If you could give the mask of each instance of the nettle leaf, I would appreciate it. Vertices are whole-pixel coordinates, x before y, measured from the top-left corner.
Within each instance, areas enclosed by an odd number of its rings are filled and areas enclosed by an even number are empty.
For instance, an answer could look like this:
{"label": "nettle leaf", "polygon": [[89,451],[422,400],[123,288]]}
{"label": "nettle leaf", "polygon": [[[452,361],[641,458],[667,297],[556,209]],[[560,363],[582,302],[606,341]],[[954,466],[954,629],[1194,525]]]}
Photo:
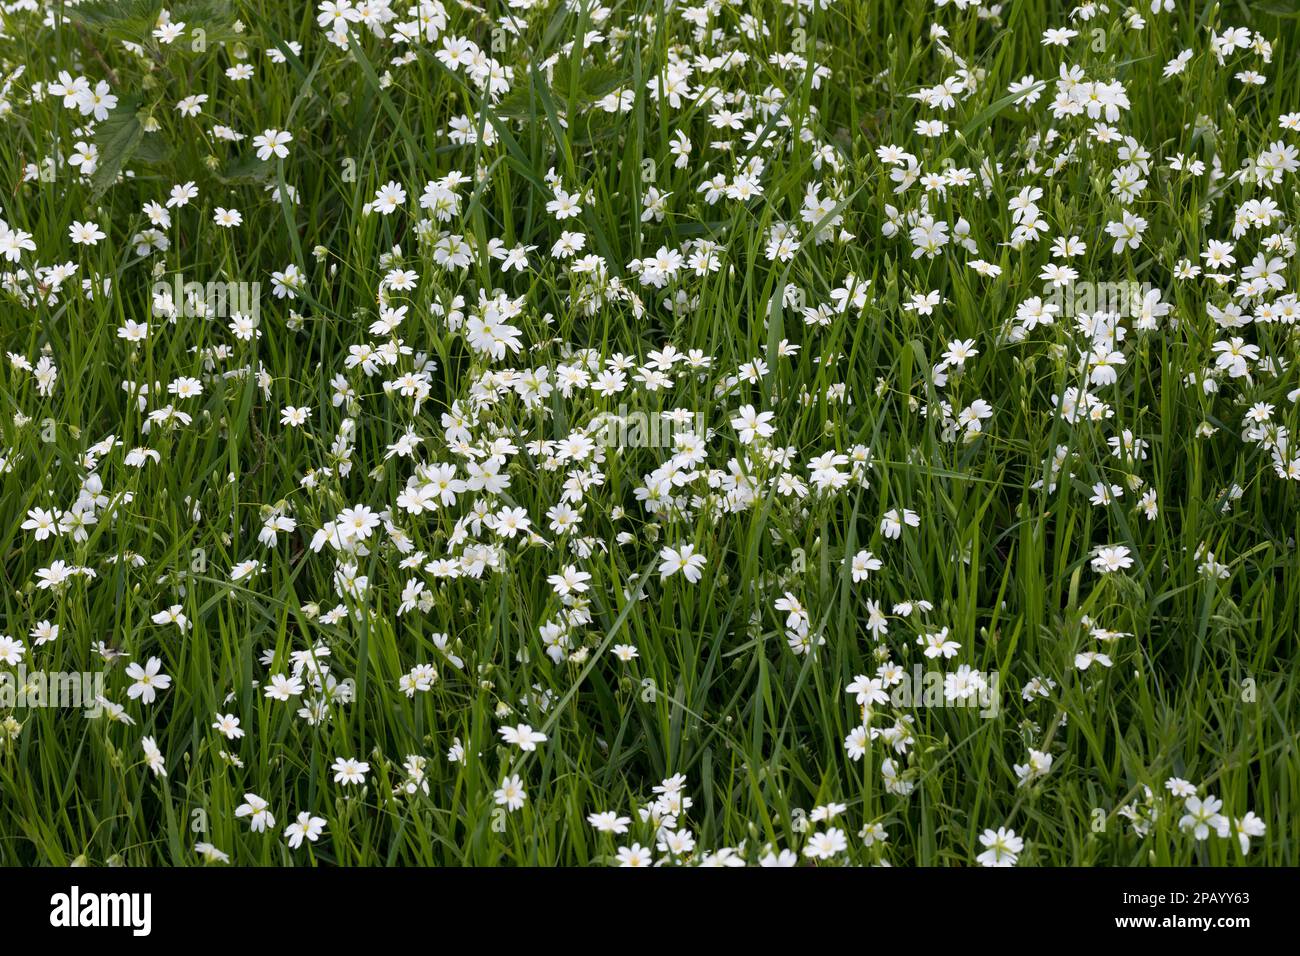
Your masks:
{"label": "nettle leaf", "polygon": [[[610,65],[577,66],[576,93],[579,104],[588,106],[613,91],[628,84],[628,77]],[[554,94],[562,101],[567,101],[572,81],[573,66],[569,60],[562,59],[553,67],[551,87]]]}
{"label": "nettle leaf", "polygon": [[[596,102],[608,94],[626,85],[626,78],[617,73],[612,67],[601,66],[582,69],[577,73],[576,100],[579,113],[592,110]],[[532,115],[536,93],[527,83],[516,83],[509,92],[492,106],[493,113],[504,118],[524,118]],[[554,66],[551,81],[545,85],[553,100],[562,105],[567,105],[571,86],[569,61],[562,60]]]}
{"label": "nettle leaf", "polygon": [[233,31],[235,16],[228,0],[191,0],[172,5],[170,9],[172,20],[186,23],[186,33],[177,43],[190,44],[196,30],[202,30],[210,50],[213,45],[248,39]]}
{"label": "nettle leaf", "polygon": [[99,0],[74,7],[65,6],[64,17],[71,22],[93,32],[113,38],[139,42],[151,34],[162,6],[159,0]]}
{"label": "nettle leaf", "polygon": [[[149,43],[164,5],[160,0],[97,0],[66,10],[64,15],[71,22],[87,30],[114,39],[140,43]],[[168,5],[172,21],[186,23],[185,33],[175,44],[191,50],[193,41],[200,30],[209,49],[216,45],[240,39],[232,27],[235,17],[229,0],[191,0]]]}
{"label": "nettle leaf", "polygon": [[226,184],[262,184],[270,181],[275,168],[273,164],[258,159],[255,154],[250,153],[228,162],[216,175],[219,181]]}
{"label": "nettle leaf", "polygon": [[99,159],[94,173],[91,178],[92,193],[91,200],[96,201],[116,182],[119,174],[139,147],[144,134],[144,130],[140,115],[141,98],[137,95],[127,95],[119,98],[118,104],[96,128],[94,140],[99,152]]}
{"label": "nettle leaf", "polygon": [[516,84],[490,108],[494,116],[508,119],[527,118],[531,115],[535,98],[529,84],[521,82]]}

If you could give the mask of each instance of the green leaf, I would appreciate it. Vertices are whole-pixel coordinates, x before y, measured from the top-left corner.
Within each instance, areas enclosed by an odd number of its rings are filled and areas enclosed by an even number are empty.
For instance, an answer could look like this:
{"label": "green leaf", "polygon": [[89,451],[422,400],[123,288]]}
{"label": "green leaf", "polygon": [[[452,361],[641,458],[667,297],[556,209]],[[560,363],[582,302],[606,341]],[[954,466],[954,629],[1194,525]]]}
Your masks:
{"label": "green leaf", "polygon": [[[99,0],[66,9],[64,15],[68,21],[92,33],[112,39],[141,43],[152,42],[152,34],[164,4],[159,0]],[[188,51],[196,30],[202,30],[209,49],[220,43],[241,39],[233,30],[234,15],[229,0],[184,0],[168,5],[172,21],[186,23],[186,33],[177,43]]]}
{"label": "green leaf", "polygon": [[162,5],[158,0],[100,0],[74,7],[65,5],[63,16],[71,22],[92,31],[115,38],[126,39],[138,42],[144,37],[149,36],[156,23],[157,17]]}
{"label": "green leaf", "polygon": [[185,44],[188,49],[196,30],[203,29],[209,52],[217,45],[247,39],[234,31],[233,26],[236,17],[228,0],[191,0],[171,5],[171,20],[186,23],[186,33],[177,43]]}
{"label": "green leaf", "polygon": [[119,174],[140,145],[144,132],[143,126],[138,114],[141,101],[139,96],[124,96],[119,99],[118,105],[97,128],[94,139],[99,152],[99,160],[91,180],[92,191],[91,202],[96,201],[116,182]]}
{"label": "green leaf", "polygon": [[250,153],[244,156],[239,157],[227,163],[216,176],[221,182],[232,185],[237,184],[264,184],[271,181],[274,170],[273,164],[258,159],[255,154]]}

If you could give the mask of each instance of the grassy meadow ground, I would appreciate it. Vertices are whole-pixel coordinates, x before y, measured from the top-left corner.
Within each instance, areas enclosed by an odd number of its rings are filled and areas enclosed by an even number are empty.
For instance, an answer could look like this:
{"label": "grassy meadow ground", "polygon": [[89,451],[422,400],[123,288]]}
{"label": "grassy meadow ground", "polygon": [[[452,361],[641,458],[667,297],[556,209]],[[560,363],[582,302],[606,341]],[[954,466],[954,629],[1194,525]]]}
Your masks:
{"label": "grassy meadow ground", "polygon": [[1300,134],[1300,18],[1288,3],[1137,3],[701,0],[697,3],[217,0],[0,3],[0,832],[0,865],[1300,865],[1300,612],[1296,216]]}

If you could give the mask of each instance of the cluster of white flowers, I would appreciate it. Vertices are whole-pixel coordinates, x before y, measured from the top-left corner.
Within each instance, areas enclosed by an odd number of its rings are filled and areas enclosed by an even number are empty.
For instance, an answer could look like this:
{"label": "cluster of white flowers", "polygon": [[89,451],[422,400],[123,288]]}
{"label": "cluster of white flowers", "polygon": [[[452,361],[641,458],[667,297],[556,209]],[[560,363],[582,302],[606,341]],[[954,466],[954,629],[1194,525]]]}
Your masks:
{"label": "cluster of white flowers", "polygon": [[[1171,440],[1149,412],[1150,382],[1171,367],[1163,351],[1196,369],[1156,393],[1196,410],[1198,442],[1241,428],[1224,488],[1196,490],[1225,514],[1250,486],[1300,480],[1293,439],[1297,112],[1271,118],[1267,136],[1227,148],[1214,106],[1157,137],[1135,107],[1134,82],[1173,82],[1202,65],[1247,92],[1265,83],[1274,50],[1265,36],[1217,24],[1160,70],[1086,56],[1078,25],[1103,18],[1135,44],[1163,29],[1170,2],[1151,4],[1152,18],[1087,2],[1040,38],[1049,72],[992,91],[941,21],[1000,23],[1001,7],[939,2],[921,53],[932,84],[893,92],[904,121],[859,161],[810,95],[835,81],[823,44],[772,41],[768,25],[729,0],[668,5],[664,59],[643,74],[622,45],[656,27],[632,11],[582,6],[587,33],[539,55],[525,37],[547,16],[542,4],[513,0],[499,17],[466,3],[324,0],[299,38],[230,25],[222,94],[169,90],[149,57],[184,50],[197,28],[162,11],[149,35],[121,41],[122,76],[148,76],[154,101],[138,117],[135,91],[91,57],[52,80],[7,74],[0,113],[40,111],[69,127],[16,171],[24,198],[63,188],[80,199],[67,231],[0,216],[3,308],[42,318],[18,335],[5,320],[13,430],[31,435],[49,419],[58,455],[33,456],[32,443],[0,449],[7,479],[76,472],[76,487],[53,481],[24,505],[21,615],[34,643],[0,636],[0,665],[52,658],[60,622],[87,602],[143,602],[96,639],[106,668],[124,661],[102,702],[104,720],[127,727],[146,719],[137,743],[158,782],[200,746],[190,729],[171,735],[176,646],[230,626],[216,599],[260,601],[272,619],[245,661],[218,654],[185,678],[217,671],[220,711],[209,714],[221,768],[243,789],[261,736],[302,731],[305,740],[371,706],[366,688],[405,709],[368,760],[330,753],[341,799],[373,787],[400,802],[438,799],[440,774],[476,761],[499,787],[468,797],[512,815],[546,798],[535,758],[561,736],[600,668],[594,706],[647,680],[654,688],[680,684],[643,660],[649,643],[658,661],[720,653],[696,643],[694,609],[741,592],[751,610],[722,626],[800,677],[784,692],[843,687],[848,723],[823,730],[837,756],[808,822],[788,849],[744,844],[704,851],[687,821],[686,776],[666,778],[637,822],[608,811],[587,818],[602,833],[644,840],[606,848],[625,866],[877,859],[888,840],[882,819],[865,819],[852,848],[842,819],[864,762],[902,814],[929,766],[931,741],[910,704],[896,704],[911,665],[941,667],[942,702],[955,706],[996,692],[989,671],[1026,680],[1008,774],[1013,793],[1049,786],[1061,774],[1066,683],[1095,701],[1121,669],[1141,667],[1137,577],[1169,572],[1148,562]],[[288,82],[306,62],[370,79],[377,110],[407,136],[403,110],[429,75],[463,92],[428,110],[420,130],[430,155],[410,158],[395,144],[349,169],[357,200],[307,206],[302,191],[333,149],[301,114],[249,116],[240,105],[266,73]],[[1014,657],[1012,562],[1017,540],[1041,542],[1051,500],[1069,491],[1087,502],[1087,527],[1053,528],[1059,661]],[[173,277],[208,244],[271,286],[265,301],[216,302]],[[248,792],[233,813],[255,834],[294,813],[283,835],[291,849],[328,838],[323,806],[300,811]],[[1238,835],[1243,854],[1265,824],[1220,813],[1221,800],[1171,779],[1194,841]],[[132,175],[162,153],[165,126],[199,138],[212,153],[192,179]],[[104,356],[68,344],[66,315],[113,302]],[[1186,544],[1205,586],[1226,586],[1239,564],[1226,541]],[[1027,842],[1006,825],[961,850],[983,866],[1015,865]],[[800,36],[834,0],[763,5]],[[743,282],[737,334],[713,334],[720,288]],[[1118,810],[1144,838],[1165,809],[1154,794]],[[101,133],[114,122],[137,122],[135,158],[110,154]],[[89,362],[110,368],[122,394],[78,393]],[[1024,496],[992,531],[978,527],[1003,487]],[[670,651],[630,621],[675,617]],[[665,440],[608,440],[634,414]],[[997,146],[984,128],[1006,111],[1022,130]],[[347,96],[326,102],[308,89],[299,98],[321,123]],[[1073,197],[1060,183],[1082,169],[1097,193]],[[623,155],[624,128],[636,121],[645,155]],[[470,708],[488,702],[496,730],[472,725]],[[1190,209],[1194,226],[1167,221],[1171,197]],[[187,455],[222,463],[212,474],[189,474]],[[921,490],[921,475],[955,479],[938,495]],[[528,194],[526,227],[507,215]],[[141,521],[152,507],[185,520]]]}

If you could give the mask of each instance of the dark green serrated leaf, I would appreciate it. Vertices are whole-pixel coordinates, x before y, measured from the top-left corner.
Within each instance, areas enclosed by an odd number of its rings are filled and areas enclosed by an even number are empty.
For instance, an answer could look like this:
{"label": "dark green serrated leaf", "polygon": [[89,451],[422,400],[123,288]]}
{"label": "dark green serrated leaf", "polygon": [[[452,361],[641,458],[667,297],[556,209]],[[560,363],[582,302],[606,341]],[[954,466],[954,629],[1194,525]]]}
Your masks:
{"label": "dark green serrated leaf", "polygon": [[122,96],[116,107],[96,129],[94,140],[99,152],[99,157],[95,172],[91,178],[92,202],[98,200],[117,180],[118,175],[137,149],[144,135],[144,129],[138,114],[141,102],[139,96]]}
{"label": "dark green serrated leaf", "polygon": [[271,181],[274,170],[273,164],[258,159],[255,154],[251,153],[231,161],[216,175],[219,180],[226,184],[247,183],[265,183]]}
{"label": "dark green serrated leaf", "polygon": [[69,21],[92,31],[117,39],[127,39],[137,42],[150,35],[162,6],[159,0],[98,0],[74,7],[65,5],[63,16]]}

